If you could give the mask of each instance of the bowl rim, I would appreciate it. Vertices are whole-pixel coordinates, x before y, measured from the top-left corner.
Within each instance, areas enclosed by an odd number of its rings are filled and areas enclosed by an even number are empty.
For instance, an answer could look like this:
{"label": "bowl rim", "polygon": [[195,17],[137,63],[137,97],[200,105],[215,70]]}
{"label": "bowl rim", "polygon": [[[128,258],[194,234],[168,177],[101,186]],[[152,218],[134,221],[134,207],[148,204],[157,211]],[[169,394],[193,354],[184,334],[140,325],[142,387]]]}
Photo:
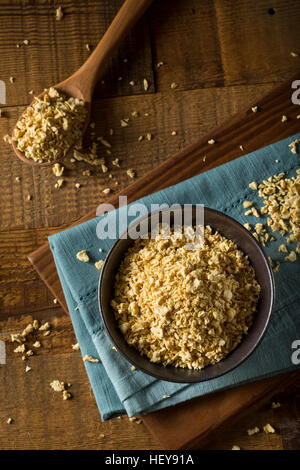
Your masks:
{"label": "bowl rim", "polygon": [[[195,207],[201,205],[203,206],[204,211],[208,211],[212,213],[216,213],[226,218],[230,219],[233,223],[237,224],[256,247],[263,259],[267,270],[270,287],[270,298],[268,311],[266,320],[263,327],[260,332],[258,338],[245,354],[236,363],[229,366],[226,370],[216,373],[213,377],[202,379],[187,378],[183,380],[167,378],[162,374],[151,372],[146,368],[136,364],[122,348],[111,332],[106,320],[102,304],[101,293],[101,289],[106,265],[113,254],[115,248],[120,242],[123,236],[128,232],[129,226],[120,234],[108,251],[101,269],[98,284],[98,305],[100,316],[104,324],[105,330],[113,344],[125,359],[139,370],[156,379],[176,383],[194,384],[209,381],[225,375],[240,366],[245,360],[249,358],[260,344],[269,326],[271,317],[274,310],[275,296],[275,284],[273,272],[266,255],[258,242],[249,230],[248,230],[238,221],[224,212],[205,206],[204,204],[178,204],[176,208],[181,209],[185,206]],[[164,208],[153,211],[149,211],[147,215],[144,215],[133,221],[131,226],[136,226],[144,220],[149,219],[150,215],[173,210],[169,208]],[[215,364],[210,365],[198,370],[199,374],[208,367],[213,367],[218,365],[242,344],[243,338],[238,346],[219,362]],[[147,356],[143,356],[136,350],[132,348],[135,353],[141,356],[151,363]],[[164,366],[160,364],[158,364],[165,368],[179,369],[171,365]],[[188,371],[191,369],[185,368],[181,369]]]}

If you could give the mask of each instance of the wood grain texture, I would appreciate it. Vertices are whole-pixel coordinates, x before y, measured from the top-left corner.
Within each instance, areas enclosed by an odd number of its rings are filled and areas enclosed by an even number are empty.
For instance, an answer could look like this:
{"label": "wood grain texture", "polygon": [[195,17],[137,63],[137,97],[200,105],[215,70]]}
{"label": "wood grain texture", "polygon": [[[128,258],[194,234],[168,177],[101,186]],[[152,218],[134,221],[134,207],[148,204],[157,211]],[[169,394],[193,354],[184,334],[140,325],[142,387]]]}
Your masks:
{"label": "wood grain texture", "polygon": [[[149,11],[155,62],[163,61],[166,65],[157,69],[157,86],[159,91],[168,90],[172,82],[178,83],[178,89],[194,89],[208,87],[220,87],[241,84],[255,84],[281,81],[296,72],[298,68],[297,62],[290,54],[298,45],[298,27],[300,15],[300,3],[293,0],[270,2],[266,0],[254,2],[239,0],[232,2],[221,0],[187,1],[173,0],[171,9],[169,0],[163,0],[154,4]],[[275,15],[269,15],[270,4],[275,9]]]}
{"label": "wood grain texture", "polygon": [[[57,2],[39,0],[35,1],[19,0],[13,2],[1,1],[0,20],[0,35],[1,79],[7,83],[7,102],[11,106],[22,104],[28,104],[33,98],[27,93],[31,90],[38,94],[51,85],[58,83],[74,73],[89,56],[90,52],[86,48],[86,44],[90,44],[91,50],[95,47],[113,19],[122,4],[122,0],[101,1],[93,0],[84,0]],[[103,77],[104,83],[100,81],[95,92],[96,97],[127,95],[144,92],[143,84],[140,77],[147,76],[152,85],[152,92],[154,87],[149,31],[147,19],[145,16],[125,39],[122,45],[108,63],[106,75]],[[55,12],[58,5],[63,6],[64,16],[63,21],[56,21]],[[136,87],[129,86],[129,81],[136,79]],[[22,43],[25,39],[31,43],[27,46]],[[14,83],[10,83],[9,77],[15,77]],[[124,58],[129,61],[124,64]],[[117,79],[122,76],[122,80]]]}
{"label": "wood grain texture", "polygon": [[[30,229],[42,227],[64,226],[83,216],[107,198],[102,192],[105,187],[109,186],[115,194],[129,185],[132,181],[125,172],[129,168],[136,170],[138,178],[146,174],[177,151],[184,148],[245,106],[257,100],[274,87],[270,84],[255,87],[232,87],[217,89],[194,90],[190,92],[179,92],[175,90],[171,92],[145,95],[142,99],[138,96],[113,98],[97,101],[93,104],[92,119],[95,123],[95,131],[97,135],[103,136],[112,144],[111,155],[106,154],[106,147],[100,147],[99,156],[105,157],[109,172],[113,177],[111,181],[99,168],[91,168],[92,177],[83,176],[81,171],[91,167],[81,162],[74,164],[70,163],[69,159],[64,161],[65,171],[65,184],[59,192],[54,186],[56,179],[50,168],[36,167],[32,168],[16,159],[12,148],[8,145],[2,144],[1,160],[2,164],[2,190],[0,194],[0,204],[3,209],[0,214],[1,226],[3,230],[11,230],[23,228]],[[7,108],[3,107],[4,118],[0,120],[0,136],[10,131],[23,107]],[[120,121],[123,117],[130,117],[130,122],[128,127],[121,127]],[[144,139],[138,143],[139,135],[145,136],[149,131],[153,136],[151,141]],[[242,154],[237,140],[235,152],[235,157]],[[120,161],[120,168],[113,166],[112,162],[117,157]],[[130,116],[133,111],[138,111],[139,115],[136,119]],[[75,188],[76,181],[82,185],[79,191]],[[109,129],[114,129],[114,136],[109,136]],[[20,176],[21,184],[15,181],[15,176]],[[32,195],[31,202],[26,199],[28,194]],[[170,135],[173,130],[177,132],[176,136]],[[278,123],[278,130],[285,128]],[[249,149],[245,143],[245,152]]]}
{"label": "wood grain texture", "polygon": [[[110,172],[119,184],[113,194],[126,188],[131,181],[126,174],[127,167],[135,168],[139,177],[145,175],[176,152],[191,144],[241,109],[248,107],[284,79],[299,70],[299,59],[290,57],[290,50],[298,51],[299,2],[289,0],[275,0],[271,5],[265,1],[238,0],[232,4],[219,0],[157,0],[113,57],[102,81],[96,86],[93,113],[97,133],[112,141],[112,153],[106,157]],[[33,317],[52,321],[54,331],[31,361],[33,370],[25,375],[23,362],[13,352],[13,345],[6,342],[7,364],[0,367],[0,449],[35,449],[90,449],[158,449],[159,445],[144,426],[130,423],[127,418],[101,423],[93,395],[79,353],[74,353],[69,347],[75,340],[70,320],[59,306],[53,304],[53,297],[26,259],[28,254],[46,241],[47,235],[64,228],[90,211],[105,199],[102,190],[111,183],[98,169],[94,169],[91,178],[85,177],[80,172],[88,167],[66,162],[66,183],[60,192],[54,189],[55,178],[50,169],[31,169],[15,159],[8,144],[0,143],[1,172],[0,182],[0,340],[6,339],[10,333],[20,331]],[[85,47],[86,42],[94,47],[116,13],[123,0],[52,1],[48,0],[0,0],[0,78],[7,84],[7,105],[0,105],[4,115],[0,120],[0,137],[10,131],[23,107],[32,100],[28,91],[33,89],[36,93],[68,76],[82,64],[89,54]],[[221,429],[217,440],[211,443],[211,448],[227,449],[238,443],[242,448],[278,449],[294,445],[299,434],[297,428],[297,392],[292,388],[285,393],[292,412],[284,408],[270,411],[269,406]],[[54,378],[72,382],[73,401],[65,402],[50,389],[49,382]],[[260,420],[273,423],[279,432],[274,436],[260,434],[256,439],[247,437],[245,430]],[[55,9],[60,4],[66,14],[61,22],[55,21]],[[153,132],[154,140],[137,142],[137,137]],[[230,158],[240,156],[239,139],[235,136],[237,146],[230,153]],[[214,165],[214,155],[210,153],[208,160],[199,172]],[[131,117],[128,128],[119,127],[122,117]],[[122,160],[120,169],[113,167],[111,162],[115,156]],[[142,83],[144,76],[150,81],[149,91],[145,94]],[[16,420],[11,426],[5,424],[9,414]],[[139,118],[132,119],[130,113],[135,110],[140,112]],[[276,121],[279,139],[284,128]],[[74,184],[78,181],[82,183],[80,190],[75,192]],[[178,88],[170,90],[171,82],[178,82]],[[32,201],[26,201],[27,193],[34,195]],[[276,13],[269,16],[268,9],[272,6]],[[22,45],[24,39],[30,39],[30,46]],[[110,127],[115,131],[114,136],[108,136]],[[16,175],[21,177],[21,183],[14,182]],[[17,78],[13,84],[8,81],[11,76]],[[268,124],[275,124],[270,114]],[[173,130],[177,130],[177,136],[170,136]],[[135,86],[128,85],[131,80],[136,82]],[[165,64],[157,69],[158,61]],[[245,153],[252,148],[245,146]]]}

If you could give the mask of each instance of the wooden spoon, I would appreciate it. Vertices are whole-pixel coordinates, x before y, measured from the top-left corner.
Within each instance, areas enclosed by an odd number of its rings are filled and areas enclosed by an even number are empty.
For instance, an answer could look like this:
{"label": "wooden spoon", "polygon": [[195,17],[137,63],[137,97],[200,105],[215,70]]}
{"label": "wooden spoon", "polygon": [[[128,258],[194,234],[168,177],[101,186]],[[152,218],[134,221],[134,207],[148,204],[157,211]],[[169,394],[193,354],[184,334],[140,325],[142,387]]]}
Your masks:
{"label": "wooden spoon", "polygon": [[[92,96],[96,84],[99,79],[104,73],[104,66],[125,35],[144,13],[153,0],[126,0],[106,32],[93,52],[82,66],[71,76],[53,87],[68,96],[76,97],[84,101],[88,112],[84,126],[83,133],[89,124],[90,117]],[[49,162],[43,163],[39,163],[26,157],[21,151],[17,149],[17,142],[12,138],[12,146],[18,158],[30,165],[42,165],[44,166],[54,164]],[[40,98],[47,92],[45,91],[38,96]],[[12,136],[17,125],[17,123],[13,130]]]}

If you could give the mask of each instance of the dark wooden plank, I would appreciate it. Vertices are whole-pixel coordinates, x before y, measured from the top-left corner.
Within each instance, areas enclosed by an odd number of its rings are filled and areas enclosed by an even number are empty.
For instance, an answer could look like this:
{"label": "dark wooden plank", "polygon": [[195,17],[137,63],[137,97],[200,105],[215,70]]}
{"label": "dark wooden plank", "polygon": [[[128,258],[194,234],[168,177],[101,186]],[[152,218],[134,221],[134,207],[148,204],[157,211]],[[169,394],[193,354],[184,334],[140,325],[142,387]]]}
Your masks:
{"label": "dark wooden plank", "polygon": [[[250,413],[252,414],[252,424],[248,429],[259,424],[261,429],[268,422],[261,423],[253,419],[256,410],[260,408],[262,403],[270,399],[273,395],[275,390],[286,387],[296,379],[297,373],[285,374],[213,394],[178,405],[172,409],[166,409],[144,416],[145,423],[165,449],[201,449],[215,438],[219,430],[230,424],[232,426],[237,420]],[[223,448],[231,449],[234,444],[241,446],[241,441],[231,443],[227,441]],[[273,439],[274,447],[278,445],[279,433]],[[251,444],[251,439],[242,439],[243,443]],[[248,430],[244,429],[245,438]],[[214,448],[214,444],[210,444],[210,448]],[[262,440],[259,447],[265,442]]]}
{"label": "dark wooden plank", "polygon": [[283,449],[288,450],[300,450],[300,373],[298,379],[290,388],[275,398],[283,405],[278,409],[280,417],[280,429],[282,440]]}
{"label": "dark wooden plank", "polygon": [[[300,3],[293,0],[277,0],[271,3],[267,0],[256,2],[249,0],[239,0],[232,2],[225,2],[221,0],[188,1],[174,0],[171,3],[167,0],[163,0],[155,3],[149,11],[155,64],[161,61],[165,64],[156,70],[156,81],[159,92],[169,90],[171,82],[178,82],[178,89],[192,89],[207,87],[220,87],[241,84],[250,84],[278,82],[289,77],[299,69],[299,58],[293,58],[289,52],[299,49],[298,28],[300,17]],[[269,15],[270,6],[274,7],[275,15]]]}
{"label": "dark wooden plank", "polygon": [[[52,324],[52,332],[50,336],[41,339],[42,347],[26,362],[33,369],[25,374],[25,365],[20,356],[13,353],[14,344],[6,342],[6,365],[0,364],[1,398],[0,421],[0,449],[83,449],[156,449],[160,447],[145,427],[129,421],[127,417],[116,419],[101,424],[98,411],[80,353],[72,351],[72,345],[76,342],[69,317],[62,315],[57,320],[56,313],[48,311],[48,319]],[[50,382],[57,379],[73,384],[70,389],[73,396],[71,400],[63,401],[61,394],[54,392],[50,386]],[[28,315],[11,324],[11,330],[17,332],[33,318]],[[8,426],[6,422],[10,416],[14,422]]]}

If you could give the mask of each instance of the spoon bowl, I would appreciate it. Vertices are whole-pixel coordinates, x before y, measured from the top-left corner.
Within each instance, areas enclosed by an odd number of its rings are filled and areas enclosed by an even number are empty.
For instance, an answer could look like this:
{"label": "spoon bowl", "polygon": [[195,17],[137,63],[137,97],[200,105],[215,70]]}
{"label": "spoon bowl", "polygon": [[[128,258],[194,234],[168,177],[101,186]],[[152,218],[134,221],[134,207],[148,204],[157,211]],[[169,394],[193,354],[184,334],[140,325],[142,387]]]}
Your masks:
{"label": "spoon bowl", "polygon": [[[73,76],[68,79],[53,87],[60,93],[64,94],[67,97],[72,97],[77,98],[84,101],[87,113],[82,131],[83,135],[84,134],[89,124],[91,112],[91,101],[87,102],[84,97],[80,89],[75,86],[73,82]],[[19,122],[22,118],[25,112],[25,110],[19,118],[13,129],[12,134],[12,146],[17,157],[24,162],[32,166],[48,166],[53,165],[54,162],[45,162],[41,163],[34,160],[26,157],[17,147],[17,140],[14,139],[14,132],[17,127]],[[44,91],[35,97],[29,106],[32,106],[36,99],[37,98],[42,98],[47,93],[49,89],[45,89]],[[69,152],[72,150],[71,148]]]}

